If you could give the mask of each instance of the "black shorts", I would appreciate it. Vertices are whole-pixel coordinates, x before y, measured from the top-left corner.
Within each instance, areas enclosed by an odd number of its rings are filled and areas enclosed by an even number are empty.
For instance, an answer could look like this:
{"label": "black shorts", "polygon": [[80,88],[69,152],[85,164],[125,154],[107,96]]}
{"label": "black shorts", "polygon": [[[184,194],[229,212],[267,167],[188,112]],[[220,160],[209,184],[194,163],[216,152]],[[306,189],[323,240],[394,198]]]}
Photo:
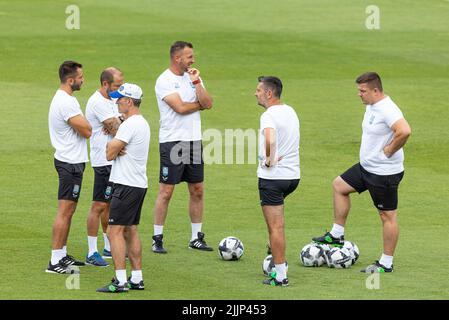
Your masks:
{"label": "black shorts", "polygon": [[386,211],[396,210],[398,203],[398,186],[404,175],[404,172],[392,175],[377,175],[367,171],[358,163],[339,176],[359,193],[369,190],[372,199],[375,207],[379,210]]}
{"label": "black shorts", "polygon": [[202,153],[203,153],[202,141],[178,141],[174,142],[159,143],[160,155],[160,177],[159,182],[161,183],[174,185],[184,181],[190,183],[199,183],[204,181],[204,165]]}
{"label": "black shorts", "polygon": [[60,161],[55,158],[54,161],[54,165],[59,177],[58,200],[69,200],[77,202],[79,198],[80,193],[82,184],[83,174],[85,167],[85,163],[71,164],[64,162]]}
{"label": "black shorts", "polygon": [[147,189],[134,187],[118,184],[114,184],[111,202],[110,202],[109,225],[116,225],[127,226],[138,225],[140,222],[141,211]]}
{"label": "black shorts", "polygon": [[258,182],[258,186],[260,198],[260,202],[261,206],[269,205],[273,206],[282,205],[284,204],[284,199],[291,193],[296,190],[299,183],[300,179],[286,180],[271,180],[267,179],[259,178]]}
{"label": "black shorts", "polygon": [[93,197],[93,201],[106,202],[110,202],[112,194],[113,183],[109,181],[111,169],[111,165],[106,166],[98,167],[93,167],[95,176],[94,180]]}

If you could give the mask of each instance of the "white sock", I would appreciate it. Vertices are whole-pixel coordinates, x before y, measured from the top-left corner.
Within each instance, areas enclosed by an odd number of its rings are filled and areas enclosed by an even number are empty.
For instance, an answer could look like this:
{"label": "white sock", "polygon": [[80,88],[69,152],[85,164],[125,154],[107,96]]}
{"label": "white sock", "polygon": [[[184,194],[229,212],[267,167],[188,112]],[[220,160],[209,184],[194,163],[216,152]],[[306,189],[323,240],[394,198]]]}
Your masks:
{"label": "white sock", "polygon": [[391,267],[393,263],[393,256],[390,256],[383,253],[379,261],[379,263],[386,267],[387,268],[391,268]]}
{"label": "white sock", "polygon": [[94,237],[88,236],[88,249],[89,249],[88,253],[88,257],[92,256],[94,253],[98,251],[97,246],[97,237]]}
{"label": "white sock", "polygon": [[104,243],[104,249],[108,250],[106,251],[111,251],[110,247],[110,243],[108,237],[107,238],[107,233],[103,233]]}
{"label": "white sock", "polygon": [[116,277],[119,282],[119,285],[123,285],[127,282],[126,269],[122,270],[116,270]]}
{"label": "white sock", "polygon": [[55,265],[65,256],[63,250],[61,249],[57,249],[59,250],[52,250],[51,253],[51,264],[54,265]]}
{"label": "white sock", "polygon": [[275,264],[276,276],[276,280],[280,282],[286,278],[287,278],[286,269],[286,264],[284,263],[280,264]]}
{"label": "white sock", "polygon": [[164,226],[162,225],[154,225],[154,231],[153,235],[159,235],[163,234],[163,230]]}
{"label": "white sock", "polygon": [[63,246],[63,248],[62,248],[64,256],[63,257],[67,256],[67,246]]}
{"label": "white sock", "polygon": [[330,230],[331,235],[335,238],[339,238],[344,235],[344,227],[338,224],[336,224],[334,223],[331,232]]}
{"label": "white sock", "polygon": [[192,234],[191,241],[192,241],[198,238],[198,232],[201,232],[202,224],[203,223],[191,223],[192,230]]}
{"label": "white sock", "polygon": [[138,284],[139,283],[143,280],[142,271],[143,270],[132,270],[131,275],[131,282]]}

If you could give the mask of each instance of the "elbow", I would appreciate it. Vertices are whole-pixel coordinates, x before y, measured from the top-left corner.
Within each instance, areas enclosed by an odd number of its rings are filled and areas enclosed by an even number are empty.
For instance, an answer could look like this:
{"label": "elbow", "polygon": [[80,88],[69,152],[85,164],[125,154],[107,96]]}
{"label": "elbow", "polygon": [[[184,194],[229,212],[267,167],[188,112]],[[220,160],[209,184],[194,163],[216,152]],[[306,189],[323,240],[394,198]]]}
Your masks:
{"label": "elbow", "polygon": [[206,105],[202,107],[205,109],[212,109],[213,105],[213,100],[211,97],[210,100],[205,104]]}
{"label": "elbow", "polygon": [[82,133],[82,136],[87,139],[89,139],[91,137],[92,133],[92,127],[88,127],[90,128],[86,128]]}
{"label": "elbow", "polygon": [[411,128],[409,128],[405,130],[402,132],[403,137],[406,139],[408,139],[411,135],[412,131],[411,133]]}

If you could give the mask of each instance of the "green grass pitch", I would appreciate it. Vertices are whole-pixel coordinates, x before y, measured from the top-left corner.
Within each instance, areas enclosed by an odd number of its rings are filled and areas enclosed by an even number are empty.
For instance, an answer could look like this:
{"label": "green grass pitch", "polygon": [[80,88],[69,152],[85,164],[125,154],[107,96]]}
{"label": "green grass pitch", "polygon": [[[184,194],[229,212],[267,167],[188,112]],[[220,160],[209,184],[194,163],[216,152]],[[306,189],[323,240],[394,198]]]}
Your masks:
{"label": "green grass pitch", "polygon": [[[441,0],[415,1],[375,1],[380,10],[380,30],[369,30],[365,27],[367,0],[308,0],[182,1],[178,0],[76,1],[0,1],[0,90],[1,94],[0,151],[0,299],[362,299],[447,299],[449,278],[447,246],[448,219],[449,97],[449,2]],[[88,98],[98,86],[100,70],[113,64],[125,71],[125,80],[139,84],[144,92],[143,113],[150,123],[152,136],[148,168],[149,188],[143,210],[140,232],[143,245],[143,270],[147,291],[115,296],[96,293],[95,289],[107,283],[113,277],[113,267],[102,269],[87,266],[81,269],[80,290],[66,290],[66,277],[44,273],[51,251],[51,230],[57,206],[57,175],[53,165],[53,150],[50,144],[47,119],[49,104],[58,84],[57,67],[65,59],[75,59],[84,65],[85,85],[75,94],[84,110]],[[301,121],[301,160],[302,178],[299,189],[286,200],[286,233],[290,288],[274,288],[262,285],[261,263],[264,258],[267,233],[258,199],[256,165],[210,165],[205,168],[206,185],[204,229],[206,240],[216,248],[220,239],[230,235],[238,236],[245,244],[245,254],[239,262],[222,262],[216,252],[193,252],[186,247],[190,236],[186,185],[178,185],[170,206],[165,232],[167,256],[151,254],[152,212],[158,186],[158,113],[154,90],[155,79],[169,65],[168,48],[174,40],[189,40],[195,45],[196,63],[215,102],[213,110],[202,113],[203,129],[257,129],[261,112],[253,95],[259,75],[278,75],[284,82],[283,101],[295,107]],[[365,288],[366,277],[358,270],[379,257],[382,251],[381,224],[368,193],[352,197],[352,211],[348,221],[346,238],[358,244],[362,255],[356,265],[346,270],[301,267],[298,259],[300,248],[332,224],[332,179],[357,161],[364,108],[357,95],[354,78],[365,71],[377,71],[383,77],[385,91],[398,103],[414,131],[406,147],[406,173],[400,188],[399,201],[400,238],[395,257],[395,273],[381,276],[379,291]],[[69,238],[69,252],[81,260],[87,251],[86,218],[91,202],[93,170],[87,165],[81,196]],[[67,30],[65,9],[71,3],[80,7],[80,30]]]}

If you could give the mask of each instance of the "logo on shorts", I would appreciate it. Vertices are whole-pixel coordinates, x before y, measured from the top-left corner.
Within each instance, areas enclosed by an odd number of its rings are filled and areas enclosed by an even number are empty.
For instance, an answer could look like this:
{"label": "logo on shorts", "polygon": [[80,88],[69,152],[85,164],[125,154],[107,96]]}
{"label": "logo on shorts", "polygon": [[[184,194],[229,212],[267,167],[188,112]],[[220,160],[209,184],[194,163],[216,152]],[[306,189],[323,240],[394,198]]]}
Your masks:
{"label": "logo on shorts", "polygon": [[109,223],[114,223],[114,219],[109,219],[109,221],[108,219]]}
{"label": "logo on shorts", "polygon": [[162,177],[163,181],[167,181],[169,172],[169,168],[167,167],[163,167],[162,170]]}
{"label": "logo on shorts", "polygon": [[73,191],[72,193],[72,197],[76,199],[77,197],[78,199],[80,188],[80,186],[78,185],[74,185]]}
{"label": "logo on shorts", "polygon": [[105,191],[105,199],[110,199],[112,192],[112,188],[111,186],[107,186],[106,190]]}

